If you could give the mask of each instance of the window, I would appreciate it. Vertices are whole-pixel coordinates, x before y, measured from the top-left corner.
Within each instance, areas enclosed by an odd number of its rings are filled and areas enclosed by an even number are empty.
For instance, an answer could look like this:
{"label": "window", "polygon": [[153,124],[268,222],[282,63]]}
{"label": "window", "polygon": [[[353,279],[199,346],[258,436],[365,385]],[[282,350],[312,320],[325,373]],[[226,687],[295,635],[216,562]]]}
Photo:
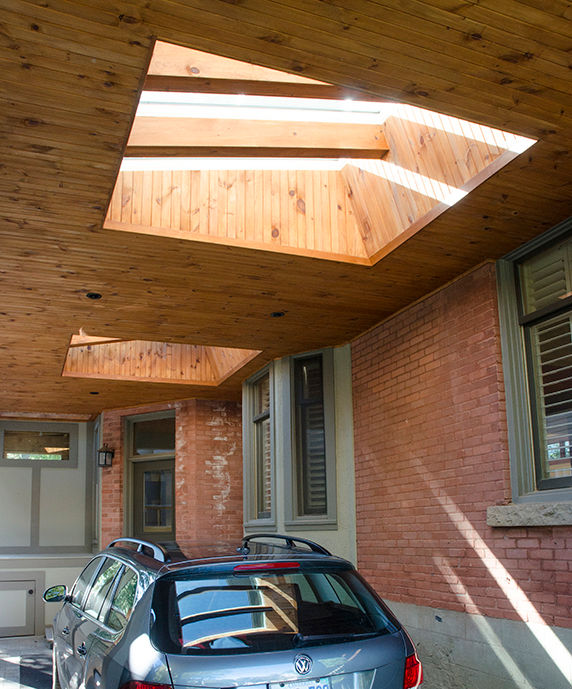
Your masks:
{"label": "window", "polygon": [[30,422],[2,421],[0,425],[0,463],[6,466],[24,466],[72,468],[78,467],[78,425],[53,422]]}
{"label": "window", "polygon": [[84,607],[86,613],[96,618],[99,616],[101,610],[106,597],[113,583],[115,577],[122,566],[120,562],[107,557],[93,584],[88,594]]}
{"label": "window", "polygon": [[112,599],[106,623],[110,628],[116,631],[122,630],[127,624],[133,608],[137,586],[137,574],[127,566],[122,574]]}
{"label": "window", "polygon": [[322,354],[294,359],[294,395],[295,421],[294,425],[295,445],[295,461],[294,466],[298,513],[303,516],[314,515],[327,515],[327,486],[326,443]]}
{"label": "window", "polygon": [[131,457],[146,457],[160,455],[174,455],[175,451],[175,419],[173,414],[170,412],[168,416],[157,416],[150,418],[145,415],[141,415],[139,419],[135,418],[131,419]]}
{"label": "window", "polygon": [[5,430],[4,435],[3,452],[2,459],[16,460],[68,461],[70,448],[70,433],[43,431]]}
{"label": "window", "polygon": [[273,465],[272,420],[272,397],[271,370],[267,368],[252,379],[247,385],[245,405],[245,457],[248,467],[246,475],[251,477],[248,487],[247,512],[246,521],[272,521],[273,515]]}
{"label": "window", "polygon": [[253,420],[254,430],[255,480],[255,495],[256,517],[262,519],[271,518],[272,498],[271,453],[270,410],[270,378],[268,372],[253,384],[254,400]]}
{"label": "window", "polygon": [[572,258],[572,239],[568,239],[522,262],[519,267],[520,291],[520,321],[523,328],[527,358],[531,404],[536,486],[538,490],[572,486]]}
{"label": "window", "polygon": [[90,562],[82,572],[76,581],[71,594],[72,603],[81,608],[83,601],[86,592],[97,571],[98,571],[103,562],[103,558],[96,558]]}
{"label": "window", "polygon": [[572,497],[572,446],[572,239],[569,231],[563,236],[561,227],[554,230],[548,244],[537,241],[532,248],[525,247],[498,265],[499,298],[509,433],[513,501],[543,502]]}
{"label": "window", "polygon": [[244,427],[245,489],[245,521],[247,527],[277,525],[299,529],[336,528],[336,460],[334,410],[334,372],[333,351],[326,350],[278,360],[245,383],[244,390]]}
{"label": "window", "polygon": [[286,525],[298,528],[336,524],[335,439],[334,377],[333,353],[331,349],[316,353],[293,357],[290,369],[291,430],[292,446],[289,456],[292,460],[287,468],[287,483],[291,497],[286,503]]}
{"label": "window", "polygon": [[157,648],[166,653],[203,656],[256,653],[309,648],[328,642],[357,640],[395,632],[395,628],[382,606],[357,574],[344,566],[325,572],[321,565],[305,565],[298,570],[279,573],[260,572],[255,574],[223,572],[193,576],[186,573],[170,574],[159,578],[155,584],[152,606],[156,622],[152,631],[153,641]]}

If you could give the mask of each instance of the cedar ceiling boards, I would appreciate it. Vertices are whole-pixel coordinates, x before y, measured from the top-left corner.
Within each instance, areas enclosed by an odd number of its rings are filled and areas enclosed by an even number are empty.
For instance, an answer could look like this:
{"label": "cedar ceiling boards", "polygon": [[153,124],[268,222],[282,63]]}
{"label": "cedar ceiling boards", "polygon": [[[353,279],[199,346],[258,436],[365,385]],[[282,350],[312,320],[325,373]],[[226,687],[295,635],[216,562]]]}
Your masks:
{"label": "cedar ceiling boards", "polygon": [[[0,89],[3,143],[0,161],[0,274],[2,330],[0,341],[0,409],[13,413],[96,414],[100,409],[201,395],[237,400],[242,378],[273,357],[348,341],[395,311],[485,259],[496,258],[572,214],[570,112],[572,103],[570,5],[563,0],[483,0],[479,3],[442,0],[330,0],[245,0],[233,3],[216,0],[136,0],[132,2],[69,0],[31,1],[5,0],[0,9]],[[369,268],[313,258],[101,229],[155,38],[414,105],[539,139],[537,144]],[[265,352],[217,388],[186,388],[182,385],[61,377],[70,336],[81,329],[101,337],[245,348]],[[97,303],[84,298],[87,291],[99,291],[104,297]],[[273,311],[286,311],[284,318],[269,318]]]}

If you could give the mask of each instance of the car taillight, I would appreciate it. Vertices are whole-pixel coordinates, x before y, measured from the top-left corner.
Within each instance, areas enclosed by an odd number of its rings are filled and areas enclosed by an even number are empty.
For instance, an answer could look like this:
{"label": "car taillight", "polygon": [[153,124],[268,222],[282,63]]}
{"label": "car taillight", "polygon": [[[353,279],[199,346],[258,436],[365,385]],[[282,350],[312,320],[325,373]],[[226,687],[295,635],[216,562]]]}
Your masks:
{"label": "car taillight", "polygon": [[415,652],[413,654],[407,657],[405,663],[404,679],[403,684],[403,689],[415,689],[420,686],[423,680],[423,671],[421,663]]}
{"label": "car taillight", "polygon": [[288,561],[284,562],[256,563],[241,564],[237,565],[233,568],[233,571],[250,571],[254,570],[259,571],[274,569],[282,569],[299,568],[301,564],[297,562]]}
{"label": "car taillight", "polygon": [[161,684],[144,682],[136,680],[132,680],[120,686],[120,689],[172,689],[172,684]]}

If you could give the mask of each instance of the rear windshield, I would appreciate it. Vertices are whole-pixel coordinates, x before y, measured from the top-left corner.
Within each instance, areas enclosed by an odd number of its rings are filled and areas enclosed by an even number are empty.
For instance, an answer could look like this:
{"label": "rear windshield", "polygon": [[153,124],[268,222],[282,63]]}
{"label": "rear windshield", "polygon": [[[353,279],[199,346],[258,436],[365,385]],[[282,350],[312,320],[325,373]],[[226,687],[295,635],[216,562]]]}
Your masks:
{"label": "rear windshield", "polygon": [[176,575],[162,578],[156,582],[153,602],[154,622],[152,632],[153,641],[160,650],[168,653],[208,655],[282,650],[359,639],[395,631],[394,626],[375,597],[355,572],[349,569],[326,572],[304,568],[294,572],[228,573],[197,577]]}

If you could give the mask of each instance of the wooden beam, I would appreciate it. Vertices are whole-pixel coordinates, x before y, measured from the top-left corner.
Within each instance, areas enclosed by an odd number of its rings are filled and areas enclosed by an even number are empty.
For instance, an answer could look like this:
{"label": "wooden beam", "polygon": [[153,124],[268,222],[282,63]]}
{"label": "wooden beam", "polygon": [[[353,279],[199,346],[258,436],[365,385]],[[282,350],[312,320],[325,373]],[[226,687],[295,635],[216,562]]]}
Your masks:
{"label": "wooden beam", "polygon": [[213,146],[128,146],[125,151],[125,156],[133,158],[139,157],[194,158],[231,158],[235,157],[246,158],[321,158],[378,159],[382,158],[386,150],[358,148],[354,149],[326,148],[264,147],[228,146],[211,147]]}
{"label": "wooden beam", "polygon": [[286,82],[231,79],[160,75],[147,75],[142,89],[146,91],[240,95],[268,96],[274,97],[342,100],[349,99],[376,102],[381,101],[379,95],[373,95],[362,91],[329,84],[291,83]]}
{"label": "wooden beam", "polygon": [[154,117],[137,117],[129,138],[126,155],[142,155],[279,156],[282,150],[288,155],[319,157],[381,157],[388,151],[382,125],[303,122],[249,121],[224,119]]}
{"label": "wooden beam", "polygon": [[323,83],[307,77],[264,67],[241,60],[237,60],[166,42],[156,41],[148,71],[149,75],[159,75],[180,76],[194,78],[219,78],[239,80],[252,80],[297,83]]}

